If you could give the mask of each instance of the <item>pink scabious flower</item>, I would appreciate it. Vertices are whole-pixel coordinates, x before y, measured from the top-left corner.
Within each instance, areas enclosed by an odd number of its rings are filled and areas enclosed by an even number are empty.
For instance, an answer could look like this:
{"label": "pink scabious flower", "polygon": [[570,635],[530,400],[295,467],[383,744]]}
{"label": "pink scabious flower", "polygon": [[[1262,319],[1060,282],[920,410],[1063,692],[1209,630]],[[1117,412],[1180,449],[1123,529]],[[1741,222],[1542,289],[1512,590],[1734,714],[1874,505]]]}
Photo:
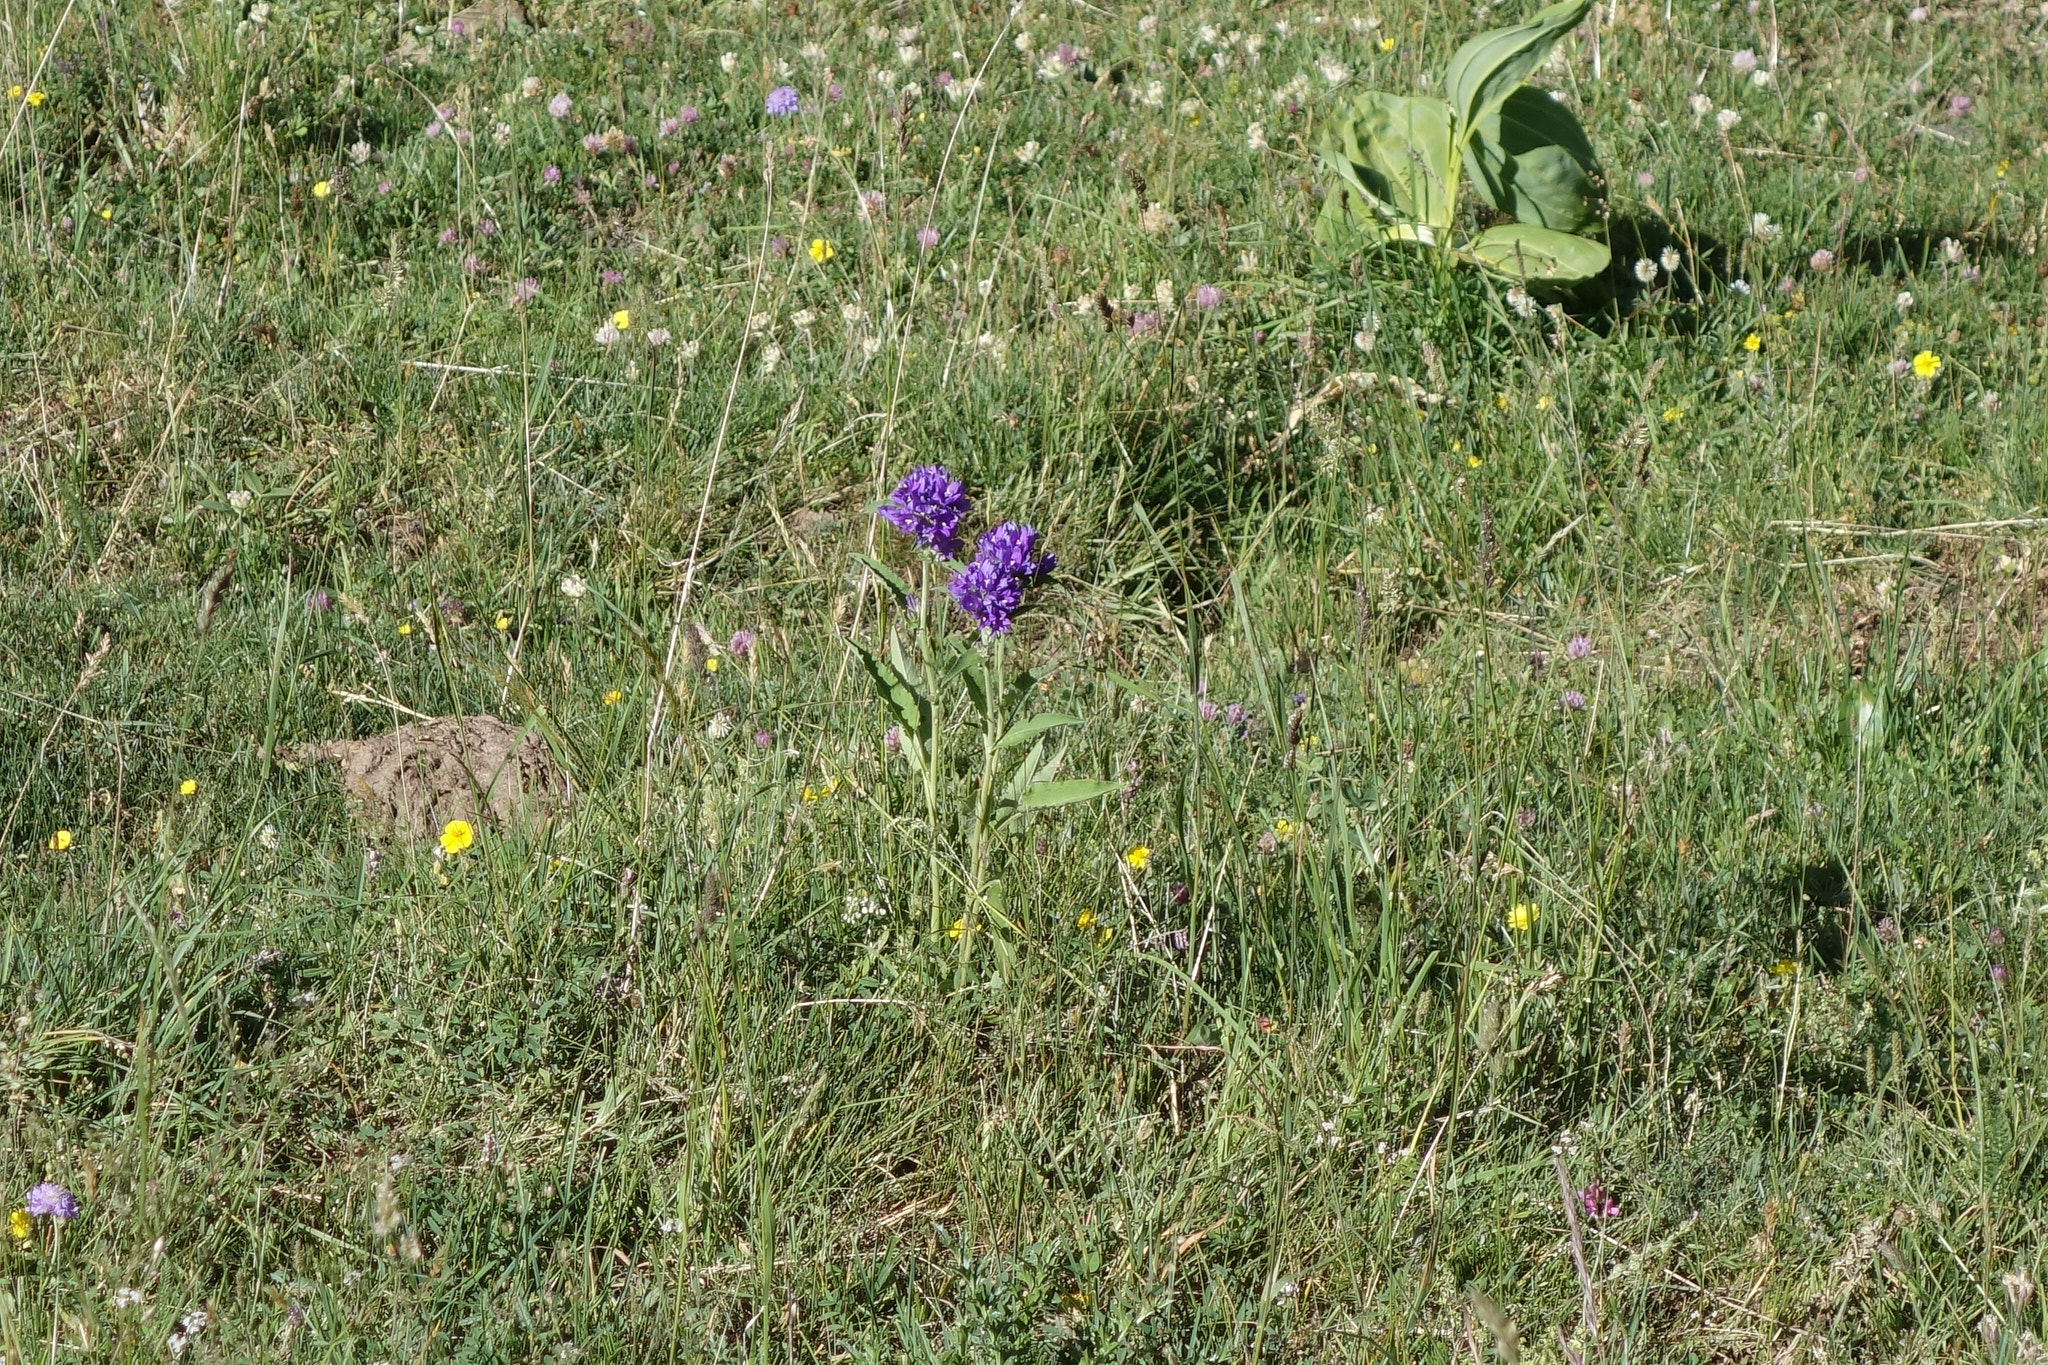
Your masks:
{"label": "pink scabious flower", "polygon": [[557,92],[551,99],[547,106],[548,113],[558,120],[566,117],[572,109],[572,102],[569,96],[564,92]]}
{"label": "pink scabious flower", "polygon": [[735,659],[746,660],[751,656],[757,640],[753,632],[742,629],[735,632],[731,637],[728,644],[728,651]]}
{"label": "pink scabious flower", "polygon": [[32,1217],[45,1217],[67,1222],[79,1215],[78,1201],[66,1187],[52,1182],[43,1182],[31,1187],[24,1198],[23,1209]]}

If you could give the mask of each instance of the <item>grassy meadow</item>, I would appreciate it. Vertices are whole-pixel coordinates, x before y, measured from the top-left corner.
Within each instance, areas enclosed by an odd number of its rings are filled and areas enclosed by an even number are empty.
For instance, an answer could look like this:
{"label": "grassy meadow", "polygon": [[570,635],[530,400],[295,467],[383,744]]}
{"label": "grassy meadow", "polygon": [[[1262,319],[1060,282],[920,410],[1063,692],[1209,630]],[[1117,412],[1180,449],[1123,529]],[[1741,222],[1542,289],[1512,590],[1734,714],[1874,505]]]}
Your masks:
{"label": "grassy meadow", "polygon": [[[2048,7],[1980,0],[1604,0],[1534,78],[1581,118],[1605,169],[1611,268],[1556,296],[1402,245],[1319,255],[1317,124],[1359,89],[1426,90],[1462,39],[1523,9],[1414,0],[1110,3],[490,0],[458,13],[390,0],[4,0],[0,297],[0,1198],[0,1360],[192,1362],[2043,1361],[2048,1190],[2048,652]],[[371,824],[296,747],[481,712],[542,735],[577,793],[551,821],[480,825],[454,852]],[[975,499],[965,532],[1025,520],[1057,560],[998,647],[952,606],[940,566],[874,514],[901,476],[939,462]],[[894,638],[933,714],[923,765],[873,680]],[[1003,805],[1036,777],[1101,784],[1073,805]],[[1011,721],[1042,711],[1069,722],[1006,745]]]}

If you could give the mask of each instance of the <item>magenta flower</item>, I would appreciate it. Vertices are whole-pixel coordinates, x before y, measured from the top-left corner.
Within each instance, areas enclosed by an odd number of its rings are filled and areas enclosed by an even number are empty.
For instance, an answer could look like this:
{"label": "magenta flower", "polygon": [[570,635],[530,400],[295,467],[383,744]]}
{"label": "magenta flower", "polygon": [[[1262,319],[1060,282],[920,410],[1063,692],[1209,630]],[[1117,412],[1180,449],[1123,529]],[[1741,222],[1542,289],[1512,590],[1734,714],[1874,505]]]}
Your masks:
{"label": "magenta flower", "polygon": [[1616,1216],[1621,1212],[1618,1203],[1599,1181],[1594,1181],[1577,1193],[1586,1217],[1593,1220],[1602,1220]]}
{"label": "magenta flower", "polygon": [[429,122],[422,131],[427,138],[437,138],[443,130],[443,123],[437,119]]}
{"label": "magenta flower", "polygon": [[550,164],[545,167],[542,175],[543,183],[547,185],[554,185],[559,183],[561,179],[561,169],[556,165]]}
{"label": "magenta flower", "polygon": [[615,269],[607,268],[600,271],[600,283],[604,286],[613,286],[622,282],[624,278],[623,273]]}
{"label": "magenta flower", "polygon": [[1561,696],[1559,704],[1562,709],[1573,711],[1579,711],[1584,709],[1587,703],[1586,699],[1583,693],[1577,690],[1568,690]]}
{"label": "magenta flower", "polygon": [[535,277],[525,277],[515,283],[510,290],[515,305],[523,305],[538,297],[541,292],[541,283]]}
{"label": "magenta flower", "polygon": [[678,132],[681,126],[680,122],[674,118],[664,118],[658,126],[658,136],[665,138],[673,136]]}
{"label": "magenta flower", "polygon": [[1576,660],[1584,659],[1592,653],[1592,646],[1588,637],[1582,634],[1574,636],[1568,641],[1565,652],[1569,658]]}
{"label": "magenta flower", "polygon": [[768,94],[765,103],[765,110],[768,115],[776,117],[787,117],[795,115],[799,111],[800,99],[798,92],[791,86],[778,86]]}
{"label": "magenta flower", "polygon": [[447,246],[456,244],[460,236],[454,227],[447,227],[439,235],[438,240],[442,245]]}
{"label": "magenta flower", "polygon": [[939,241],[939,234],[935,228],[930,226],[925,226],[919,230],[915,237],[920,248],[924,250],[934,249]]}
{"label": "magenta flower", "polygon": [[1137,312],[1131,318],[1130,329],[1133,336],[1143,336],[1155,333],[1160,329],[1160,315],[1156,312]]}
{"label": "magenta flower", "polygon": [[743,629],[732,634],[728,644],[728,652],[736,659],[745,660],[750,657],[756,643],[756,638],[753,632]]}
{"label": "magenta flower", "polygon": [[1967,95],[1957,94],[1950,99],[1948,106],[1948,112],[1952,118],[1961,118],[1967,116],[1974,109],[1974,103],[1971,97]]}
{"label": "magenta flower", "polygon": [[1646,170],[1637,173],[1636,182],[1639,188],[1646,189],[1652,188],[1655,183],[1655,175],[1651,172]]}
{"label": "magenta flower", "polygon": [[495,220],[487,217],[480,220],[477,225],[477,231],[480,236],[489,237],[497,235],[499,229]]}
{"label": "magenta flower", "polygon": [[1219,286],[1212,284],[1201,284],[1194,292],[1194,301],[1197,307],[1206,310],[1213,310],[1221,307],[1224,301],[1224,292]]}
{"label": "magenta flower", "polygon": [[379,182],[376,188],[376,192],[381,196],[390,194],[394,187],[391,181],[385,180]]}
{"label": "magenta flower", "polygon": [[572,102],[569,96],[564,92],[557,92],[548,103],[547,110],[550,115],[558,120],[564,118],[571,112]]}

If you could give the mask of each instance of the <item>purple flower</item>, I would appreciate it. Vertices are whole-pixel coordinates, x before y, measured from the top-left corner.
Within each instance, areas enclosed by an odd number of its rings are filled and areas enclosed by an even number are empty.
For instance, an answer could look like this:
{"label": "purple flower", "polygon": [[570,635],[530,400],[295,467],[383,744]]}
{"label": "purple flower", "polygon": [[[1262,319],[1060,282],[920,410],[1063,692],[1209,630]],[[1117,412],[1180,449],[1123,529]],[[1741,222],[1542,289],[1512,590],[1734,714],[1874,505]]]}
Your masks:
{"label": "purple flower", "polygon": [[443,246],[454,245],[459,239],[458,232],[453,226],[445,229],[439,234],[438,240]]}
{"label": "purple flower", "polygon": [[769,252],[771,259],[783,259],[788,255],[789,247],[788,239],[778,235],[771,238],[769,244]]}
{"label": "purple flower", "polygon": [[68,1221],[78,1216],[79,1205],[72,1193],[62,1185],[44,1181],[32,1187],[25,1196],[23,1208],[31,1217],[48,1217],[60,1221]]}
{"label": "purple flower", "polygon": [[572,102],[565,92],[557,92],[548,103],[547,108],[550,115],[558,120],[564,118],[571,112]]}
{"label": "purple flower", "polygon": [[1133,336],[1142,336],[1156,333],[1160,327],[1160,315],[1156,312],[1146,311],[1134,313],[1129,328]]}
{"label": "purple flower", "polygon": [[464,272],[473,275],[482,274],[485,268],[480,258],[474,252],[466,254],[463,265]]}
{"label": "purple flower", "polygon": [[1852,173],[1852,182],[1859,185],[1865,183],[1869,179],[1871,172],[1869,165],[1859,165]]}
{"label": "purple flower", "polygon": [[1994,985],[2003,985],[2007,981],[2009,974],[2007,966],[2001,962],[1991,964],[1990,971],[1990,977]]}
{"label": "purple flower", "polygon": [[1958,94],[1950,98],[1948,106],[1948,112],[1952,118],[1961,118],[1967,116],[1973,109],[1974,103],[1971,97],[1967,95]]}
{"label": "purple flower", "polygon": [[1891,376],[1895,378],[1903,378],[1911,372],[1911,362],[1901,356],[1890,361],[1887,368]]}
{"label": "purple flower", "polygon": [[666,118],[661,121],[658,127],[658,136],[665,138],[675,135],[681,127],[679,120],[672,118]]}
{"label": "purple flower", "polygon": [[2006,936],[2002,928],[1993,925],[1986,932],[1986,940],[1992,946],[1996,947],[2003,946],[2006,941]]}
{"label": "purple flower", "polygon": [[391,181],[385,180],[379,182],[376,188],[376,192],[381,196],[390,194],[394,187]]}
{"label": "purple flower", "polygon": [[885,733],[883,740],[885,751],[892,756],[899,754],[902,746],[902,735],[900,726],[891,726]]}
{"label": "purple flower", "polygon": [[916,235],[916,240],[920,248],[924,250],[930,250],[938,244],[939,234],[934,227],[927,226],[920,229]]}
{"label": "purple flower", "polygon": [[798,111],[800,103],[798,92],[791,86],[779,86],[769,93],[765,102],[765,110],[768,115],[778,117],[787,117],[795,115]]}
{"label": "purple flower", "polygon": [[1818,273],[1824,273],[1832,269],[1836,259],[1833,252],[1826,248],[1820,248],[1813,253],[1809,260],[1810,268]]}
{"label": "purple flower", "polygon": [[306,599],[306,608],[316,614],[324,614],[332,608],[332,596],[328,590],[321,588],[309,593]]}
{"label": "purple flower", "polygon": [[1586,1218],[1600,1220],[1616,1216],[1621,1212],[1618,1203],[1599,1181],[1594,1181],[1577,1193]]}
{"label": "purple flower", "polygon": [[992,559],[978,558],[951,579],[947,588],[961,609],[974,619],[984,632],[993,635],[1008,634],[1012,628],[1014,615],[1022,604],[1024,583],[1015,575],[1007,572]]}
{"label": "purple flower", "polygon": [[1583,710],[1586,705],[1586,699],[1583,693],[1575,689],[1566,691],[1560,698],[1559,705],[1564,709],[1572,711]]}
{"label": "purple flower", "polygon": [[1582,634],[1571,637],[1567,644],[1566,651],[1568,657],[1575,660],[1584,659],[1592,653],[1592,647],[1589,638]]}
{"label": "purple flower", "polygon": [[679,122],[684,125],[694,124],[700,117],[700,111],[694,106],[685,105],[679,112],[677,117]]}
{"label": "purple flower", "polygon": [[773,733],[766,729],[760,729],[755,732],[753,739],[756,747],[764,750],[772,747],[774,740]]}
{"label": "purple flower", "polygon": [[466,33],[466,26],[463,20],[451,17],[448,22],[448,30],[454,36],[461,37]]}
{"label": "purple flower", "polygon": [[478,234],[485,237],[489,237],[497,235],[499,228],[494,219],[486,217],[480,220],[477,225]]}
{"label": "purple flower", "polygon": [[1219,286],[1212,284],[1203,284],[1198,286],[1194,292],[1194,301],[1197,307],[1206,310],[1213,310],[1221,307],[1224,301],[1224,292]]}
{"label": "purple flower", "polygon": [[1022,579],[1027,585],[1044,577],[1057,566],[1051,553],[1038,553],[1039,533],[1028,525],[1014,521],[1004,523],[982,534],[977,544],[977,560],[992,561],[1005,573]]}
{"label": "purple flower", "polygon": [[743,629],[732,634],[728,644],[728,651],[736,659],[745,660],[750,657],[756,643],[756,636],[750,631]]}
{"label": "purple flower", "polygon": [[454,105],[443,104],[436,106],[434,111],[437,118],[444,122],[451,122],[455,119],[457,111]]}
{"label": "purple flower", "polygon": [[1230,703],[1225,710],[1225,718],[1227,723],[1232,726],[1243,726],[1247,718],[1246,708],[1241,703]]}
{"label": "purple flower", "polygon": [[625,277],[622,272],[610,268],[606,268],[600,271],[600,283],[604,286],[612,286],[621,283]]}
{"label": "purple flower", "polygon": [[542,174],[543,184],[554,185],[559,183],[561,179],[561,169],[556,165],[550,164],[545,167]]}
{"label": "purple flower", "polygon": [[430,139],[438,138],[443,130],[443,124],[439,119],[428,122],[423,131],[425,136]]}
{"label": "purple flower", "polygon": [[836,81],[828,83],[827,92],[827,98],[834,103],[839,102],[843,99],[844,93],[842,85]]}
{"label": "purple flower", "polygon": [[971,508],[971,501],[959,480],[942,465],[929,465],[914,469],[899,482],[888,502],[884,503],[877,513],[894,528],[913,539],[920,546],[948,559],[957,558],[962,544],[957,529]]}
{"label": "purple flower", "polygon": [[1077,49],[1070,43],[1062,42],[1055,47],[1054,55],[1063,68],[1070,68],[1077,64],[1079,59]]}
{"label": "purple flower", "polygon": [[605,141],[602,135],[597,133],[585,134],[581,141],[581,145],[586,152],[595,155],[602,154],[605,150]]}
{"label": "purple flower", "polygon": [[451,135],[458,144],[466,145],[472,140],[473,134],[468,128],[454,128]]}
{"label": "purple flower", "polygon": [[524,277],[512,286],[512,297],[515,305],[523,305],[530,302],[541,293],[541,283],[534,277]]}
{"label": "purple flower", "polygon": [[1221,713],[1221,709],[1214,702],[1204,698],[1198,704],[1197,709],[1199,717],[1206,722],[1215,720]]}
{"label": "purple flower", "polygon": [[1894,943],[1898,941],[1899,931],[1895,919],[1888,915],[1880,919],[1874,927],[1874,934],[1881,943]]}

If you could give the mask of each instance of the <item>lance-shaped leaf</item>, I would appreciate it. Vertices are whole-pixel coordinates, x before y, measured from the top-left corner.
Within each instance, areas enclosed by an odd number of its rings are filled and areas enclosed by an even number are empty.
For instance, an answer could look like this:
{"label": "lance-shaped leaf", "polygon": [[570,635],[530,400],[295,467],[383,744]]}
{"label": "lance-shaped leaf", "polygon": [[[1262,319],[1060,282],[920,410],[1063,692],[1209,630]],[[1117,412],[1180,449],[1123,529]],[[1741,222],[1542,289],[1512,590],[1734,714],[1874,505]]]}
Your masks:
{"label": "lance-shaped leaf", "polygon": [[1024,719],[1009,728],[997,742],[995,747],[999,750],[1016,746],[1033,740],[1055,728],[1080,725],[1084,723],[1081,718],[1059,713],[1045,712]]}
{"label": "lance-shaped leaf", "polygon": [[1439,230],[1450,226],[1455,206],[1457,163],[1453,148],[1450,108],[1438,99],[1366,92],[1354,100],[1349,110],[1330,119],[1318,134],[1317,154],[1333,175],[1388,224],[1413,224]]}
{"label": "lance-shaped leaf", "polygon": [[1066,779],[1034,784],[1023,792],[1017,804],[1023,810],[1047,809],[1091,800],[1120,791],[1123,784],[1113,781],[1094,779]]}
{"label": "lance-shaped leaf", "polygon": [[1500,109],[1482,121],[1464,151],[1464,165],[1480,197],[1496,209],[1524,223],[1569,232],[1580,231],[1598,218],[1600,196],[1597,159],[1583,130],[1571,112],[1542,91],[1525,85],[1512,92]]}
{"label": "lance-shaped leaf", "polygon": [[1544,60],[1557,41],[1583,20],[1595,0],[1562,0],[1545,8],[1524,24],[1492,30],[1470,39],[1456,51],[1447,67],[1445,89],[1458,122],[1460,141],[1471,138],[1481,122],[1498,109]]}
{"label": "lance-shaped leaf", "polygon": [[1567,283],[1589,278],[1605,269],[1611,257],[1607,245],[1584,237],[1520,223],[1495,227],[1475,237],[1465,250],[1476,262],[1510,277],[1524,281]]}
{"label": "lance-shaped leaf", "polygon": [[855,640],[854,644],[878,696],[901,729],[904,742],[921,746],[930,738],[932,714],[929,701],[897,667],[863,642]]}

